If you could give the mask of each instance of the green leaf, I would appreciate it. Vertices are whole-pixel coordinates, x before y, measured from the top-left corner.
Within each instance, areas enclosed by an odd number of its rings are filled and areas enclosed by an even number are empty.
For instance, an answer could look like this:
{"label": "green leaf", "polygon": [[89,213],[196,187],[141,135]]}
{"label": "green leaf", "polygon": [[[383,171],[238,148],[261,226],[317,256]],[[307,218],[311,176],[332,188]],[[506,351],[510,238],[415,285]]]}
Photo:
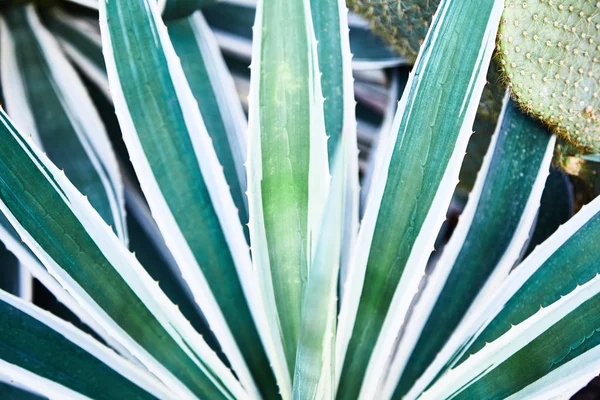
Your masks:
{"label": "green leaf", "polygon": [[245,394],[230,373],[167,298],[84,198],[55,166],[15,129],[4,113],[0,111],[0,209],[44,265],[85,311],[108,331],[110,335],[166,384],[179,398],[193,397],[192,392],[200,397],[231,398],[244,398]]}
{"label": "green leaf", "polygon": [[[308,0],[265,0],[258,3],[256,16],[249,109],[249,125],[248,192],[250,216],[250,231],[253,261],[259,276],[262,291],[268,311],[269,324],[273,337],[281,335],[287,365],[278,364],[284,361],[277,359],[276,371],[281,370],[281,375],[289,377],[294,368],[301,325],[301,313],[305,284],[310,268],[310,261],[314,254],[321,217],[326,201],[328,181],[323,171],[328,171],[327,147],[317,50]],[[291,392],[291,387],[278,376],[283,396]],[[283,372],[286,366],[289,372]]]}
{"label": "green leaf", "polygon": [[[511,275],[511,279],[502,286],[507,289],[512,284],[501,297],[495,299],[494,313],[488,313],[485,327],[470,340],[470,344],[460,353],[467,354],[474,354],[484,347],[486,342],[492,342],[504,334],[514,325],[519,324],[536,313],[541,306],[548,307],[570,293],[577,287],[591,280],[600,272],[597,261],[596,239],[600,226],[599,201],[595,200],[585,207],[573,218],[533,252]],[[459,364],[465,360],[465,355],[457,363]],[[513,296],[504,297],[509,294]]]}
{"label": "green leaf", "polygon": [[27,133],[31,134],[53,162],[61,168],[78,189],[89,198],[90,202],[108,224],[114,227],[115,232],[126,242],[127,238],[124,211],[123,186],[115,157],[102,122],[77,74],[61,51],[58,43],[42,25],[34,9],[30,7],[13,7],[4,13],[0,23],[0,33],[2,37],[2,86],[7,112]]}
{"label": "green leaf", "polygon": [[[523,321],[516,320],[517,325],[489,344],[478,353],[447,373],[421,397],[427,399],[449,398],[466,399],[486,399],[505,398],[522,390],[548,374],[580,356],[597,349],[600,342],[600,318],[597,312],[600,302],[600,277],[596,274],[591,279],[554,302],[538,304],[536,312]],[[576,217],[555,235],[539,251],[535,251],[518,269],[530,269],[541,261],[538,271],[546,270],[559,258],[563,266],[571,262],[581,262],[581,258],[572,260],[573,251],[584,252],[598,258],[597,246],[591,245],[591,241],[574,243],[570,241],[582,233],[589,234],[589,222],[598,227],[598,201],[590,207],[595,211],[594,217],[569,239],[565,242],[565,233],[576,226],[580,226],[581,219]],[[494,310],[504,306],[503,311],[512,307],[511,302],[505,303],[504,292],[499,292],[500,305],[489,306],[484,312],[495,314]],[[510,294],[514,293],[513,289],[523,282],[518,274],[501,288]],[[538,299],[530,297],[520,303],[521,308],[528,308]],[[521,288],[526,290],[537,278],[534,273]],[[556,245],[561,241],[562,245],[556,250]],[[589,267],[591,262],[583,262]],[[513,299],[520,297],[518,293]]]}
{"label": "green leaf", "polygon": [[[596,237],[600,226],[600,199],[596,199],[584,208],[531,253],[509,276],[507,280],[474,309],[470,317],[461,324],[456,340],[451,339],[443,351],[445,360],[453,356],[450,366],[455,368],[439,379],[428,392],[436,396],[458,390],[460,383],[471,382],[473,390],[480,391],[482,385],[489,385],[489,389],[500,388],[513,392],[523,388],[599,343],[594,330],[599,327],[595,314],[591,315],[600,299],[599,293]],[[511,383],[503,386],[507,379],[512,379]],[[485,376],[479,377],[483,371],[489,371]],[[507,372],[507,368],[513,368],[515,372]],[[488,379],[496,382],[490,385]]]}
{"label": "green leaf", "polygon": [[25,284],[26,288],[19,293],[20,297],[31,300],[32,296],[33,286],[32,278],[36,279],[45,287],[50,290],[57,300],[70,310],[76,317],[80,321],[91,328],[97,334],[107,343],[125,357],[131,358],[130,353],[121,345],[111,337],[103,326],[92,318],[81,306],[61,285],[47,270],[33,252],[29,249],[21,238],[19,234],[12,226],[5,216],[0,213],[0,240],[13,255],[17,257],[21,276],[26,275],[20,279],[19,285]]}
{"label": "green leaf", "polygon": [[347,162],[344,158],[352,155],[346,153],[343,142],[349,138],[343,138],[333,168],[333,174],[326,207],[321,228],[318,234],[319,239],[307,281],[302,312],[302,322],[294,375],[293,394],[296,400],[333,398],[335,391],[334,357],[335,353],[335,337],[337,313],[337,287],[339,268],[342,261],[342,249],[346,206],[345,202],[349,200],[346,196]]}
{"label": "green leaf", "polygon": [[7,400],[39,400],[44,398],[30,392],[8,384],[0,382],[0,398]]}
{"label": "green leaf", "polygon": [[345,162],[345,177],[346,181],[343,187],[345,200],[344,209],[342,256],[341,264],[343,269],[347,269],[351,251],[354,246],[359,223],[359,199],[360,192],[358,162],[356,109],[356,102],[354,98],[354,80],[352,75],[350,45],[348,33],[348,11],[344,1],[329,1],[311,0],[311,13],[314,24],[315,36],[318,43],[317,47],[322,94],[325,99],[324,104],[324,110],[325,130],[328,136],[328,158],[332,160],[336,152],[345,152],[340,156]]}
{"label": "green leaf", "polygon": [[106,73],[104,59],[101,46],[101,38],[97,28],[97,22],[84,18],[78,18],[67,13],[63,12],[60,9],[55,8],[41,14],[44,23],[60,42],[65,52],[73,63],[95,84],[101,89],[107,98],[110,98],[108,83],[108,78]]}
{"label": "green leaf", "polygon": [[544,126],[520,111],[517,105],[506,97],[501,119],[472,192],[449,242],[444,248],[442,255],[429,276],[421,298],[415,307],[397,351],[390,375],[389,390],[394,390],[394,398],[402,398],[435,358],[473,303],[505,278],[518,260],[526,245],[536,217],[553,155],[555,138]]}
{"label": "green leaf", "polygon": [[[249,60],[252,52],[252,29],[255,18],[255,7],[250,3],[243,3],[232,1],[221,1],[202,10],[208,22],[215,33],[221,47],[225,52],[243,59]],[[361,23],[350,24],[350,44],[352,55],[352,67],[356,69],[365,70],[384,68],[406,64],[406,60],[394,53],[378,36],[374,35],[366,25]],[[321,6],[335,5],[337,1],[324,1],[320,2],[311,2],[312,5]],[[335,28],[330,32],[336,32]]]}
{"label": "green leaf", "polygon": [[[190,289],[238,376],[246,389],[257,396],[259,391],[268,398],[278,391],[274,379],[269,373],[270,366],[254,320],[260,325],[262,314],[248,248],[232,197],[200,112],[164,25],[153,1],[121,2],[102,0],[100,10],[101,33],[111,92],[128,151],[153,215]],[[270,348],[268,337],[264,336],[266,349]]]}
{"label": "green leaf", "polygon": [[[148,372],[121,357],[71,325],[32,305],[0,291],[0,336],[2,343],[0,350],[1,375],[8,374],[12,382],[41,395],[51,398],[65,398],[70,391],[96,399],[112,399],[122,397],[136,399],[171,398],[174,394]],[[54,384],[46,385],[43,380],[50,380]]]}
{"label": "green leaf", "polygon": [[172,20],[185,18],[193,14],[197,10],[216,1],[217,0],[158,0],[159,8],[162,9],[162,15],[165,20]]}
{"label": "green leaf", "polygon": [[247,148],[247,121],[232,78],[222,57],[214,36],[200,12],[186,19],[169,22],[168,27],[170,37],[177,54],[180,58],[183,69],[198,105],[219,160],[223,166],[225,175],[242,223],[247,225],[248,217],[245,193],[246,187],[246,174],[244,166]]}
{"label": "green leaf", "polygon": [[208,326],[198,306],[194,301],[185,282],[179,272],[175,261],[165,244],[164,240],[150,213],[147,205],[139,193],[133,189],[131,183],[126,188],[127,221],[130,240],[129,249],[136,254],[137,258],[152,279],[158,282],[160,287],[169,298],[179,309],[195,330],[202,335],[204,339],[211,348],[216,351],[223,362],[228,363],[214,335]]}
{"label": "green leaf", "polygon": [[568,221],[574,215],[574,203],[573,188],[567,175],[563,174],[558,168],[552,168],[543,193],[541,201],[540,208],[535,227],[533,232],[527,249],[525,252],[524,257],[528,256],[535,248],[551,236],[560,226]]}
{"label": "green leaf", "polygon": [[442,224],[456,184],[478,104],[485,82],[485,76],[493,49],[495,36],[503,4],[501,0],[461,1],[446,0],[441,3],[407,85],[392,128],[392,135],[379,145],[387,151],[377,179],[373,184],[355,250],[354,261],[344,291],[349,294],[342,303],[337,342],[340,377],[338,399],[356,398],[360,394],[370,399],[385,371],[386,364],[424,271],[438,231]]}

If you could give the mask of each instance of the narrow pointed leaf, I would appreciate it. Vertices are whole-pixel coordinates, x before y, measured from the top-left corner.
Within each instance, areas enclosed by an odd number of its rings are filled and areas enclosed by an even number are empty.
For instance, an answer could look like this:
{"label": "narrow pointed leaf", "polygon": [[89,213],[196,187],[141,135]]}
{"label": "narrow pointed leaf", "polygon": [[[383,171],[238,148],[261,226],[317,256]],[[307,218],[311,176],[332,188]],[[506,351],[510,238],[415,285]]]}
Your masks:
{"label": "narrow pointed leaf", "polygon": [[330,190],[321,228],[318,235],[319,239],[307,281],[302,313],[303,317],[295,368],[293,393],[295,399],[310,399],[333,398],[335,390],[334,369],[336,320],[337,316],[337,281],[343,254],[342,249],[346,207],[345,203],[348,199],[345,194],[347,163],[344,157],[349,156],[343,146],[344,137],[335,162]]}
{"label": "narrow pointed leaf", "polygon": [[505,279],[524,249],[533,226],[546,180],[548,176],[554,148],[555,139],[542,124],[526,115],[507,97],[503,114],[466,207],[452,236],[434,270],[429,276],[422,298],[417,304],[398,349],[387,390],[393,390],[398,378],[402,375],[393,397],[402,397],[433,360],[485,286]]}
{"label": "narrow pointed leaf", "polygon": [[176,52],[180,58],[184,72],[198,105],[219,160],[223,166],[226,180],[229,186],[242,223],[247,225],[248,219],[245,193],[246,187],[246,174],[244,166],[247,149],[247,121],[232,78],[222,57],[216,40],[201,13],[197,12],[190,17],[168,23],[169,34]]}
{"label": "narrow pointed leaf", "polygon": [[345,200],[343,204],[345,208],[344,213],[343,233],[342,268],[346,269],[349,262],[349,255],[354,246],[359,223],[359,197],[360,193],[358,163],[356,112],[356,102],[354,98],[354,80],[352,76],[350,45],[348,33],[348,10],[344,1],[327,1],[311,0],[311,10],[317,44],[322,93],[325,100],[324,105],[325,129],[328,136],[328,157],[333,160],[335,152],[342,151],[346,154],[338,156],[345,161],[345,177],[346,181],[343,187]]}
{"label": "narrow pointed leaf", "polygon": [[[205,6],[215,2],[217,0],[159,0],[159,7],[162,7],[162,15],[165,20],[173,20],[186,18],[193,14],[197,10]],[[164,3],[164,5],[160,4]]]}
{"label": "narrow pointed leaf", "polygon": [[90,202],[105,220],[125,242],[127,241],[124,212],[123,188],[115,157],[102,122],[83,84],[52,36],[42,25],[33,7],[14,7],[7,11],[0,23],[2,42],[2,87],[8,113],[27,133],[32,135],[48,156],[69,178],[81,192],[88,196]]}
{"label": "narrow pointed leaf", "polygon": [[[234,1],[221,1],[202,10],[214,31],[223,50],[242,58],[249,60],[252,52],[252,28],[255,17],[255,8],[252,3],[241,3]],[[353,56],[351,61],[353,68],[363,70],[386,68],[406,64],[406,60],[397,55],[377,36],[365,25],[350,26],[350,45]],[[317,3],[311,2],[316,5],[331,6],[335,5],[336,1],[324,1]],[[336,28],[330,31],[335,32]]]}
{"label": "narrow pointed leaf", "polygon": [[[511,327],[536,316],[541,313],[540,308],[548,308],[578,288],[596,277],[598,272],[595,236],[600,226],[600,199],[596,199],[556,231],[551,237],[538,247],[510,274],[508,279],[493,293],[489,295],[486,302],[480,302],[469,318],[462,322],[438,356],[439,362],[449,366],[458,365],[464,373],[472,373],[471,368],[462,368],[462,364],[467,363],[470,354],[479,353],[487,349],[486,343],[501,341],[503,336],[512,332]],[[418,391],[413,388],[413,397],[420,393],[441,369],[437,368],[426,372],[428,379],[421,384]],[[539,357],[553,356],[558,363],[562,357],[556,359],[556,352],[563,352],[562,356],[570,354],[560,342],[554,351],[548,351]],[[587,337],[593,330],[579,330],[580,339]],[[434,387],[440,388],[444,385],[439,378]],[[512,353],[506,352],[506,357],[510,357]],[[591,324],[594,319],[588,318]]]}
{"label": "narrow pointed leaf", "polygon": [[[155,378],[139,367],[125,360],[84,333],[44,311],[0,291],[0,335],[2,343],[0,350],[0,359],[15,366],[26,370],[33,374],[53,381],[82,395],[99,399],[107,399],[122,397],[139,399],[168,398],[174,394],[170,392]],[[44,387],[34,386],[29,389],[44,392]],[[46,396],[53,397],[51,392],[45,392]]]}
{"label": "narrow pointed leaf", "polygon": [[[506,398],[523,390],[548,374],[562,367],[570,367],[568,363],[589,352],[595,351],[600,343],[600,319],[597,311],[600,306],[600,277],[597,275],[588,282],[575,288],[567,295],[544,308],[539,306],[537,312],[508,331],[457,367],[446,374],[420,398],[427,399],[449,398],[458,399],[487,399]],[[565,256],[566,248],[571,247],[567,241],[554,255]],[[596,246],[584,249],[598,257]]]}
{"label": "narrow pointed leaf", "polygon": [[[55,296],[57,300],[71,311],[80,321],[86,325],[102,338],[103,340],[122,355],[128,358],[132,358],[131,354],[117,341],[112,338],[104,327],[97,321],[93,319],[90,315],[63,287],[56,278],[51,275],[38,258],[26,245],[19,234],[4,215],[0,214],[0,240],[13,255],[17,258],[20,265],[20,274],[26,272],[31,283],[27,284],[32,286],[32,278],[36,279]],[[31,299],[31,294],[27,297],[20,296],[26,299]],[[30,287],[29,292],[34,290]]]}
{"label": "narrow pointed leaf", "polygon": [[340,377],[338,400],[358,397],[373,398],[373,391],[377,391],[386,363],[423,274],[438,231],[443,223],[458,177],[477,107],[485,82],[485,76],[494,46],[494,41],[503,4],[502,0],[466,1],[447,0],[441,2],[406,88],[394,122],[381,172],[372,184],[370,197],[358,237],[352,269],[345,284],[345,300],[342,304],[337,342]]}
{"label": "narrow pointed leaf", "polygon": [[35,147],[30,139],[25,139],[8,119],[4,113],[0,111],[0,208],[23,239],[59,282],[92,318],[96,320],[124,347],[181,398],[193,397],[192,392],[200,397],[231,398],[244,398],[245,394],[230,373],[148,275],[134,257],[122,244],[87,201],[52,163]]}
{"label": "narrow pointed leaf", "polygon": [[[328,171],[327,147],[317,50],[308,0],[265,0],[258,3],[256,15],[249,108],[249,127],[248,192],[250,216],[250,231],[253,261],[258,272],[273,337],[281,337],[285,351],[285,360],[273,359],[284,397],[292,391],[288,381],[294,368],[301,322],[302,297],[315,248],[316,237],[326,199],[328,180],[323,171]],[[288,384],[282,381],[287,376]]]}
{"label": "narrow pointed leaf", "polygon": [[[102,0],[100,4],[100,17],[103,45],[112,96],[129,154],[155,219],[184,277],[244,387],[251,392],[259,391],[268,397],[277,390],[259,334],[253,320],[260,321],[261,313],[248,248],[237,212],[206,127],[167,32],[153,1],[123,2]],[[251,364],[254,375],[248,370]],[[132,63],[132,58],[141,61]]]}
{"label": "narrow pointed leaf", "polygon": [[100,33],[97,25],[89,19],[75,17],[58,9],[53,9],[42,14],[43,22],[60,42],[64,50],[74,64],[93,82],[101,89],[108,98],[110,98],[108,83],[103,54]]}
{"label": "narrow pointed leaf", "polygon": [[[516,325],[535,314],[541,307],[547,307],[573,291],[577,286],[585,284],[600,272],[597,261],[598,256],[594,240],[600,228],[600,203],[597,199],[583,209],[572,219],[541,245],[515,270],[510,279],[500,288],[506,288],[502,296],[497,298],[493,308],[494,312],[488,312],[485,328],[472,339],[472,343],[463,354],[474,354],[484,347],[486,342],[492,342],[509,330],[512,325]],[[457,363],[466,360],[465,355]]]}

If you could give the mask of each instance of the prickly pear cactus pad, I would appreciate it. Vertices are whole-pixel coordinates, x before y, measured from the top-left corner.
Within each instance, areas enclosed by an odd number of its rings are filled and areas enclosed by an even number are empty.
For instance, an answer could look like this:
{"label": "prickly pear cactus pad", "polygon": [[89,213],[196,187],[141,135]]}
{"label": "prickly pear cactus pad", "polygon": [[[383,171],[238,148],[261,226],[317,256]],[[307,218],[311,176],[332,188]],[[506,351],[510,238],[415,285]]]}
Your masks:
{"label": "prickly pear cactus pad", "polygon": [[368,19],[376,33],[383,37],[394,49],[398,53],[411,61],[415,60],[421,44],[425,37],[433,16],[441,0],[348,0],[347,3],[350,9]]}
{"label": "prickly pear cactus pad", "polygon": [[498,54],[513,95],[525,109],[545,123],[573,144],[592,152],[600,152],[600,104],[599,100],[600,84],[600,2],[596,0],[505,0],[505,6],[498,37]]}

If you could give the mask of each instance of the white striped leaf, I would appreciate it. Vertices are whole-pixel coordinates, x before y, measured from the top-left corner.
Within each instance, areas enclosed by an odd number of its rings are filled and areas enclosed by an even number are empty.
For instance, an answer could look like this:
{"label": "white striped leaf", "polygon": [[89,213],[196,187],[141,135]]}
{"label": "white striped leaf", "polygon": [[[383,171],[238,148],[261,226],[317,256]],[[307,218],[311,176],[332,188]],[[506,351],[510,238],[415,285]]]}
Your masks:
{"label": "white striped leaf", "polygon": [[153,281],[86,200],[65,177],[35,146],[30,139],[25,139],[15,128],[4,113],[0,112],[1,123],[0,134],[0,208],[25,242],[60,284],[69,292],[84,311],[101,324],[108,333],[163,382],[180,398],[206,397],[225,398],[246,398],[245,393],[230,373]]}
{"label": "white striped leaf", "polygon": [[[165,19],[176,19],[188,17],[199,8],[212,3],[217,0],[156,0],[157,6]],[[99,8],[98,0],[66,0],[95,10]]]}
{"label": "white striped leaf", "polygon": [[494,46],[494,41],[503,4],[502,0],[470,1],[445,0],[441,2],[404,92],[392,129],[381,172],[376,172],[377,181],[372,182],[370,197],[355,248],[354,263],[345,284],[338,334],[338,370],[341,374],[338,389],[338,399],[355,398],[360,395],[369,398],[385,372],[384,368],[423,274],[438,231],[442,224],[456,184],[478,104],[485,82],[485,76]]}
{"label": "white striped leaf", "polygon": [[328,158],[318,57],[309,0],[266,0],[258,2],[254,32],[252,70],[249,104],[249,127],[248,192],[250,219],[250,231],[253,261],[259,276],[264,303],[267,308],[269,326],[275,339],[281,334],[285,356],[279,351],[272,360],[284,398],[291,395],[291,374],[294,370],[301,325],[301,314],[304,292],[327,194]]}
{"label": "white striped leaf", "polygon": [[449,243],[445,246],[441,257],[428,277],[427,285],[409,320],[395,356],[387,386],[387,394],[402,397],[433,360],[480,292],[493,281],[504,280],[524,249],[536,217],[553,154],[555,139],[544,126],[520,111],[517,105],[510,101],[507,95],[503,114],[466,207],[460,218]]}
{"label": "white striped leaf", "polygon": [[4,17],[0,19],[2,86],[7,112],[25,132],[32,135],[48,156],[67,176],[82,193],[88,196],[91,203],[122,240],[127,241],[124,211],[123,185],[114,154],[103,124],[81,80],[62,52],[58,43],[42,25],[33,7],[12,7],[4,13]]}
{"label": "white striped leaf", "polygon": [[[495,326],[506,311],[519,313],[526,309],[531,310],[533,304],[537,304],[537,310],[524,320],[514,319],[516,325],[509,325],[509,329],[474,355],[443,375],[421,398],[428,399],[448,398],[461,399],[487,399],[506,398],[512,395],[523,398],[531,398],[540,387],[536,382],[560,368],[567,374],[573,374],[569,369],[578,366],[573,364],[580,357],[590,360],[586,353],[593,352],[597,357],[597,350],[600,343],[600,319],[597,311],[600,304],[600,277],[597,272],[598,250],[592,240],[581,240],[581,236],[598,233],[598,202],[591,207],[596,209],[596,214],[578,232],[556,249],[554,236],[518,268],[528,269],[541,258],[549,257],[523,285],[508,303],[500,298],[503,308],[489,326]],[[586,269],[586,278],[580,277],[583,284],[574,287],[568,276],[563,279],[562,274],[555,274],[555,278],[567,280],[567,284],[556,291],[549,286],[558,280],[539,281],[538,273],[549,273],[558,262],[562,266],[573,264]],[[554,293],[566,293],[564,289],[571,291],[563,296],[555,296],[554,300],[538,302],[540,297],[531,296],[523,297],[522,293],[528,291],[533,286],[545,286]],[[511,294],[516,280],[510,278],[502,288]],[[495,306],[483,311],[493,313]]]}
{"label": "white striped leaf", "polygon": [[[153,1],[119,2],[103,0],[100,4],[100,18],[103,47],[111,91],[119,121],[131,160],[153,215],[193,295],[236,373],[247,390],[258,396],[258,391],[267,394],[277,390],[261,340],[253,321],[260,322],[262,311],[244,233],[222,169],[196,102],[162,20]],[[132,64],[132,58],[141,60]]]}
{"label": "white striped leaf", "polygon": [[[202,11],[213,30],[221,47],[225,52],[246,60],[251,59],[252,49],[252,28],[255,17],[256,4],[252,2],[229,1],[223,1],[206,8]],[[356,27],[350,25],[350,46],[353,54],[352,65],[354,69],[366,70],[386,68],[406,64],[406,60],[398,56],[377,36],[367,26],[361,25]],[[325,6],[334,5],[335,2],[327,1],[316,2],[310,2],[314,5],[321,5]],[[330,31],[336,32],[337,28]]]}
{"label": "white striped leaf", "polygon": [[106,72],[99,29],[97,23],[88,18],[80,18],[73,16],[58,9],[53,9],[42,14],[43,22],[59,41],[71,61],[93,82],[103,91],[107,98],[110,98],[108,83],[108,78]]}
{"label": "white striped leaf", "polygon": [[232,78],[222,57],[214,36],[200,12],[196,12],[191,17],[169,22],[168,27],[170,37],[176,52],[180,58],[185,75],[196,100],[219,160],[223,166],[226,179],[243,224],[247,224],[248,218],[245,193],[246,187],[246,172],[244,166],[247,149],[247,121]]}
{"label": "white striped leaf", "polygon": [[22,289],[20,296],[27,300],[32,300],[33,285],[32,278],[36,279],[55,296],[58,301],[66,307],[83,323],[89,327],[97,334],[108,344],[122,355],[130,359],[134,360],[133,356],[118,342],[112,338],[100,323],[92,318],[81,306],[61,285],[49,272],[42,263],[23,241],[18,233],[4,215],[0,214],[0,240],[13,255],[17,257],[19,264],[20,274],[27,273],[27,281],[23,278],[20,283],[22,285],[27,282],[25,289],[29,293],[24,297]]}
{"label": "white striped leaf", "polygon": [[318,235],[319,239],[308,277],[304,297],[301,329],[295,367],[293,387],[293,395],[295,400],[333,398],[335,391],[335,337],[337,314],[337,286],[339,269],[342,262],[346,207],[345,202],[354,200],[346,197],[346,187],[348,170],[346,157],[355,155],[347,152],[343,142],[350,138],[344,137],[339,147],[338,154],[333,157],[335,164],[332,169],[331,185],[321,227]]}
{"label": "white striped leaf", "polygon": [[[118,397],[141,399],[163,398],[168,399],[175,395],[153,376],[143,369],[124,359],[89,336],[71,325],[32,305],[0,291],[0,336],[2,343],[0,350],[0,360],[9,365],[3,372],[10,376],[13,369],[23,369],[38,377],[50,380],[83,396],[99,399],[110,399]],[[15,376],[12,383],[54,399],[56,394],[38,379],[20,380]]]}
{"label": "white striped leaf", "polygon": [[[439,383],[440,371],[444,368],[466,362],[469,354],[480,353],[487,348],[485,344],[498,340],[512,331],[511,327],[536,316],[541,307],[545,309],[558,302],[561,298],[595,277],[598,272],[596,260],[594,234],[600,223],[600,199],[596,199],[555,232],[551,237],[538,247],[511,273],[506,281],[487,297],[486,301],[479,302],[457,329],[431,365],[409,394],[409,398],[414,398],[421,392],[437,377]],[[556,357],[557,352],[563,351],[565,343],[556,346],[556,351],[548,349],[541,357]],[[506,352],[506,357],[510,356],[511,352]],[[595,343],[591,340],[585,344]]]}
{"label": "white striped leaf", "polygon": [[346,269],[349,262],[349,255],[355,243],[359,220],[359,197],[360,193],[358,163],[356,105],[351,65],[352,58],[348,33],[348,10],[344,0],[329,1],[311,0],[311,10],[314,26],[317,45],[322,94],[325,99],[324,106],[325,129],[328,136],[328,156],[332,160],[336,151],[346,153],[338,157],[346,161],[344,174],[346,181],[343,187],[344,195],[343,233],[342,268]]}

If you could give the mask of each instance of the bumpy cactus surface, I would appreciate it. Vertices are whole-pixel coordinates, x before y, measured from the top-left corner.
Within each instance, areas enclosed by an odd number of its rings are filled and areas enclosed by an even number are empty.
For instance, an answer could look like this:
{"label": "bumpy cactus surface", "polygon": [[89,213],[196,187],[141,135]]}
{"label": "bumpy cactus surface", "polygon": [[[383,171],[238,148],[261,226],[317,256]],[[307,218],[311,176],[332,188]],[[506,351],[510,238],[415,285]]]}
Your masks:
{"label": "bumpy cactus surface", "polygon": [[513,94],[524,108],[543,121],[574,145],[592,152],[600,152],[599,95],[600,68],[598,63],[600,56],[600,3],[595,0],[506,0],[498,38],[498,54]]}
{"label": "bumpy cactus surface", "polygon": [[412,61],[416,59],[419,48],[424,39],[433,16],[441,0],[348,0],[347,4],[353,10],[369,20],[375,31],[382,37],[401,55]]}

